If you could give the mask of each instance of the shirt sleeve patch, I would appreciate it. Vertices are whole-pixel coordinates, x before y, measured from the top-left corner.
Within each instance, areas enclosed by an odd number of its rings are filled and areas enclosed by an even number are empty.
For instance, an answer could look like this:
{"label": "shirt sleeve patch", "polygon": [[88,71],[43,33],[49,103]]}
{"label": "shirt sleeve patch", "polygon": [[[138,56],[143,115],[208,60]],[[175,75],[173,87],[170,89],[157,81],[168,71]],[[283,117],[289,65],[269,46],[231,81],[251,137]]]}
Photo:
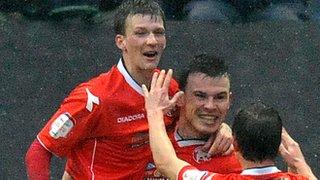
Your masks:
{"label": "shirt sleeve patch", "polygon": [[51,126],[51,128],[49,132],[50,136],[54,138],[55,139],[57,139],[61,137],[66,138],[66,137],[71,130],[74,126],[74,122],[72,119],[71,115],[68,113],[64,113],[59,116],[59,117],[55,119]]}
{"label": "shirt sleeve patch", "polygon": [[95,104],[99,105],[99,99],[98,97],[93,95],[89,90],[90,89],[86,88],[87,96],[87,100],[86,109],[91,112],[92,112],[93,108],[93,104]]}

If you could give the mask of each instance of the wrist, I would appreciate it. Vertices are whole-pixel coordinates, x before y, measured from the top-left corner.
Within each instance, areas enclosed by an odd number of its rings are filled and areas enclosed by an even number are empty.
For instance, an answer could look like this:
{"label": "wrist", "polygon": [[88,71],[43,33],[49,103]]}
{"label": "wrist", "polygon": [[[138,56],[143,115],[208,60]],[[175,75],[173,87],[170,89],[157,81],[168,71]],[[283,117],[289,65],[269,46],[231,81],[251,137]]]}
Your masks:
{"label": "wrist", "polygon": [[147,115],[149,120],[149,117],[156,117],[160,115],[164,116],[163,115],[163,111],[160,109],[150,109],[152,110],[147,110]]}

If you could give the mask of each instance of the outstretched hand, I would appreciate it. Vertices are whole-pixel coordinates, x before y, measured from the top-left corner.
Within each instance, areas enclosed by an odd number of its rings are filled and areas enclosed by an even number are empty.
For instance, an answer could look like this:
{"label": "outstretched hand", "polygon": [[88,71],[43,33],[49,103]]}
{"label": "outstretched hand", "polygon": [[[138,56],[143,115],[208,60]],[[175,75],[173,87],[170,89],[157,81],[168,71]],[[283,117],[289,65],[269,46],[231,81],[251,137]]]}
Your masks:
{"label": "outstretched hand", "polygon": [[142,88],[145,100],[145,106],[147,113],[148,113],[153,110],[160,110],[163,112],[165,112],[175,106],[177,101],[179,97],[183,95],[182,91],[178,92],[170,99],[168,92],[169,91],[170,81],[171,81],[173,72],[172,69],[169,69],[166,75],[165,70],[161,70],[160,73],[156,72],[153,75],[151,83],[150,90],[148,91],[147,87],[144,85],[142,85]]}
{"label": "outstretched hand", "polygon": [[287,164],[290,171],[296,173],[297,173],[296,167],[295,167],[297,163],[305,163],[305,160],[299,145],[296,141],[295,142],[283,127],[282,131],[281,142],[279,149],[280,154],[281,156]]}
{"label": "outstretched hand", "polygon": [[149,92],[145,85],[142,85],[143,92],[145,100],[145,107],[147,112],[147,116],[149,128],[149,135],[150,145],[153,156],[153,158],[158,170],[164,175],[170,179],[174,179],[178,177],[178,173],[181,169],[189,164],[186,162],[181,160],[176,156],[175,151],[167,134],[165,124],[163,120],[163,115],[167,109],[174,107],[178,99],[183,93],[181,92],[176,93],[171,99],[168,94],[170,82],[172,77],[172,70],[168,70],[167,75],[163,69],[160,73],[154,73]]}
{"label": "outstretched hand", "polygon": [[282,157],[287,164],[288,166],[288,171],[294,173],[295,173],[306,176],[309,180],[316,180],[317,178],[313,173],[310,167],[305,160],[304,156],[298,143],[292,138],[291,137],[283,127],[282,132],[281,143],[279,149],[279,151]]}

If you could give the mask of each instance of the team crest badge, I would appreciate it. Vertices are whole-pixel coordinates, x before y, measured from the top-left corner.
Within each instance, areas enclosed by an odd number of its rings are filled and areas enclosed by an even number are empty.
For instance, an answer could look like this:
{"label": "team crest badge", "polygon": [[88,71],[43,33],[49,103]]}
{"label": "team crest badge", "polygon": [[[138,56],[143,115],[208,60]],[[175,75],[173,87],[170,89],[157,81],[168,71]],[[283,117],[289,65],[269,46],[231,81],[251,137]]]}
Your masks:
{"label": "team crest badge", "polygon": [[208,157],[208,156],[207,152],[202,151],[202,146],[199,146],[195,148],[193,153],[193,157],[196,162],[200,164],[201,163],[206,161],[210,161],[211,159],[211,157]]}
{"label": "team crest badge", "polygon": [[175,117],[177,114],[177,108],[175,107],[172,108],[167,110],[165,114],[167,115],[165,116],[171,117]]}

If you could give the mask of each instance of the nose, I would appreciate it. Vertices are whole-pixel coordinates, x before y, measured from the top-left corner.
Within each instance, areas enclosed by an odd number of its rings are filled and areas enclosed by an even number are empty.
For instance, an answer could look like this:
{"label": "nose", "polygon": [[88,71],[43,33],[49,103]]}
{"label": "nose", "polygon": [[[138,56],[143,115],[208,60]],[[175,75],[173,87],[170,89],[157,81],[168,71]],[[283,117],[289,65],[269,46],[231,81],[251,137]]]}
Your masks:
{"label": "nose", "polygon": [[204,104],[204,108],[209,111],[212,110],[216,109],[217,108],[217,104],[214,102],[213,98],[208,98],[206,102]]}
{"label": "nose", "polygon": [[155,45],[157,42],[157,40],[154,34],[152,33],[150,33],[147,38],[147,44],[150,45]]}

